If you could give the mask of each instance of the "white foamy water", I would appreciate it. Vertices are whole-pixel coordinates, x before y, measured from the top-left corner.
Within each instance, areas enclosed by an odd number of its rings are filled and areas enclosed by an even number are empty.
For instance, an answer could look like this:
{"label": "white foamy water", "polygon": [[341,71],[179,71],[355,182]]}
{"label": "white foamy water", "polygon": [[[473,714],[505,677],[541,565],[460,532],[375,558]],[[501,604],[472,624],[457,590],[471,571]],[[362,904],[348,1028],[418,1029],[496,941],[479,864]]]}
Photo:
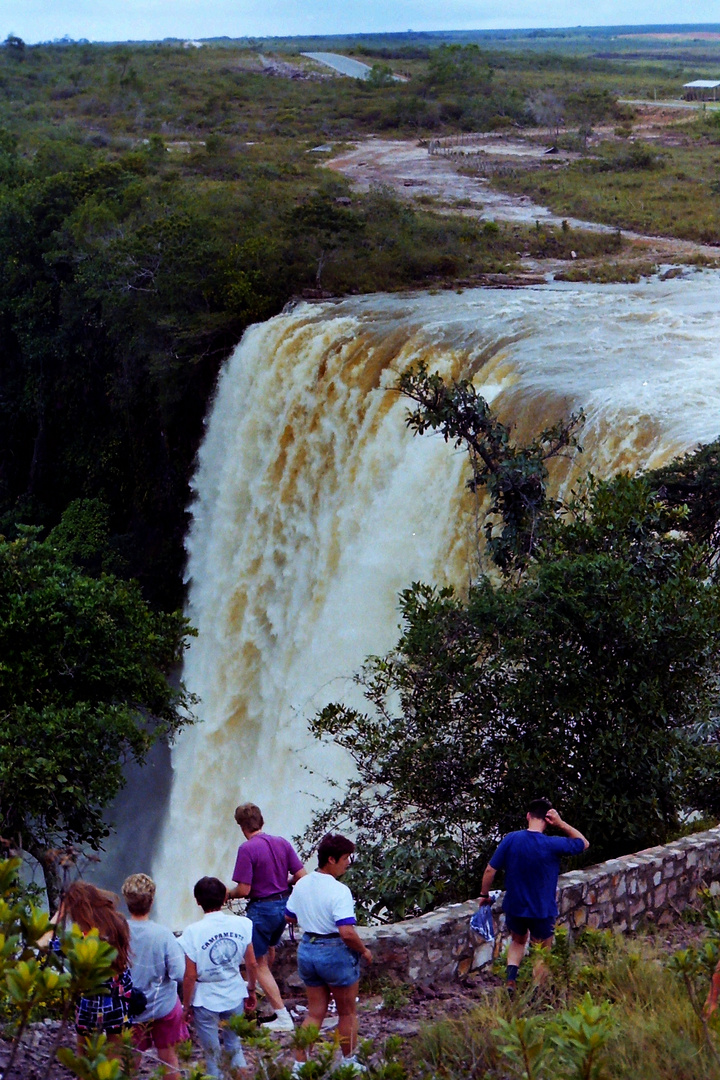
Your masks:
{"label": "white foamy water", "polygon": [[328,792],[321,775],[346,771],[339,752],[320,747],[307,734],[306,719],[330,699],[360,700],[350,677],[368,654],[387,651],[398,637],[397,593],[416,579],[464,586],[475,571],[473,499],[465,489],[465,456],[438,437],[411,437],[404,424],[408,404],[389,389],[406,366],[422,358],[430,369],[455,378],[470,377],[522,440],[581,405],[588,416],[579,463],[558,467],[554,483],[565,488],[579,472],[658,466],[679,451],[720,435],[720,274],[707,272],[688,279],[628,286],[551,286],[515,291],[469,290],[462,294],[374,296],[321,305],[303,305],[247,332],[221,376],[194,482],[193,520],[188,540],[189,617],[200,633],[187,655],[184,680],[200,698],[200,724],[182,734],[173,753],[173,795],[153,873],[159,883],[160,917],[178,926],[193,916],[192,885],[204,873],[230,880],[240,833],[232,818],[235,805],[251,799],[262,806],[269,829],[289,836],[302,830],[318,797]]}

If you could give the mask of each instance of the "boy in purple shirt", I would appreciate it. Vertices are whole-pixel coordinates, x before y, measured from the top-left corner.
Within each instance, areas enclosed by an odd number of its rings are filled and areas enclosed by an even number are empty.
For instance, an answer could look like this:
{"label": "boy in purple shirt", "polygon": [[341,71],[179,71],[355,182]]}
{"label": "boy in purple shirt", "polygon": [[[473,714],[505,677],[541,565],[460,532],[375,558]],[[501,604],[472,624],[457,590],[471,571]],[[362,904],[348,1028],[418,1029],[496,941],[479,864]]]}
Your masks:
{"label": "boy in purple shirt", "polygon": [[[506,889],[503,905],[507,929],[512,933],[507,960],[507,981],[509,993],[514,993],[518,971],[529,935],[532,942],[551,948],[557,914],[556,892],[561,856],[569,854],[578,854],[589,847],[589,843],[578,830],[564,822],[548,800],[541,798],[531,801],[526,817],[528,822],[526,830],[511,832],[504,837],[489,862],[483,877],[478,905],[491,903],[489,891],[497,871],[504,868]],[[563,837],[543,835],[548,824],[566,833]]]}
{"label": "boy in purple shirt", "polygon": [[245,843],[240,845],[233,874],[235,888],[228,893],[229,898],[249,898],[246,914],[253,924],[253,946],[258,966],[257,979],[276,1014],[276,1018],[264,1026],[270,1030],[293,1031],[294,1026],[271,971],[275,948],[286,926],[285,911],[290,889],[306,872],[297,854],[290,843],[283,838],[266,834],[263,830],[264,821],[260,808],[248,802],[235,810],[235,818],[245,837]]}

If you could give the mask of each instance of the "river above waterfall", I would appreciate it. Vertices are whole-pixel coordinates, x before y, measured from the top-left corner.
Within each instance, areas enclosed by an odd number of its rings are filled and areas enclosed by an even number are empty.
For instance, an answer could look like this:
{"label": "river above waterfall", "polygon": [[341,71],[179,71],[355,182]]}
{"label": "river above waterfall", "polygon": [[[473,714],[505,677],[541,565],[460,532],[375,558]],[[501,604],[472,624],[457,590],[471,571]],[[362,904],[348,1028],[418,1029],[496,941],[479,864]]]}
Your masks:
{"label": "river above waterfall", "polygon": [[237,803],[250,800],[261,804],[269,832],[299,833],[328,789],[326,777],[347,775],[348,765],[339,752],[317,745],[307,734],[307,718],[329,700],[361,701],[351,677],[367,655],[386,652],[398,637],[397,593],[416,579],[464,586],[477,572],[477,506],[467,489],[465,455],[438,437],[412,437],[405,427],[406,403],[391,389],[400,373],[418,360],[449,378],[470,377],[521,442],[579,406],[585,409],[584,454],[555,468],[554,485],[566,489],[585,471],[601,475],[656,466],[682,451],[720,435],[720,272],[698,272],[681,279],[612,286],[554,284],[526,289],[367,296],[314,305],[304,304],[248,331],[223,370],[198,459],[188,550],[189,617],[199,632],[187,655],[184,679],[201,700],[197,710],[201,722],[181,734],[173,753],[173,788],[155,863],[160,917],[176,926],[193,916],[192,885],[204,873],[229,881],[240,834],[232,815]]}

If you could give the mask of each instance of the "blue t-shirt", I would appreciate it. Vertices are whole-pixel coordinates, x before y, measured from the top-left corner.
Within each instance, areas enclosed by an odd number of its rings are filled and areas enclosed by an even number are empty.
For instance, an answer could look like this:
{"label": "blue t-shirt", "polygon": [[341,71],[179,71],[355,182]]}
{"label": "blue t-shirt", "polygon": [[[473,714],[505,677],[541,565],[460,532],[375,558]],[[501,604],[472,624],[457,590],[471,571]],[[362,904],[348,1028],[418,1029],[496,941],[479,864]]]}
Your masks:
{"label": "blue t-shirt", "polygon": [[497,870],[505,869],[506,891],[502,909],[509,914],[526,918],[548,918],[557,916],[556,892],[560,866],[560,858],[567,854],[576,854],[584,850],[583,839],[557,836],[547,836],[543,833],[525,830],[509,833],[504,837],[490,860],[490,866]]}

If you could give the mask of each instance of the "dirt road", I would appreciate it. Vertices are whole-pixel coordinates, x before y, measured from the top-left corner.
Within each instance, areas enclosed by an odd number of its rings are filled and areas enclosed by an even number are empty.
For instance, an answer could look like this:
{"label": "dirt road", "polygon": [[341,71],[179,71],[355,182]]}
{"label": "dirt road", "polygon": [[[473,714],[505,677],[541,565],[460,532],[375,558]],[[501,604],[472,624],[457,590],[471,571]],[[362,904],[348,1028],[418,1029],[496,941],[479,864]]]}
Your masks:
{"label": "dirt road", "polygon": [[[328,167],[346,176],[355,190],[366,193],[372,186],[382,185],[391,188],[398,196],[440,213],[455,213],[474,218],[528,224],[536,221],[559,226],[563,218],[525,196],[514,196],[491,189],[489,179],[463,174],[460,170],[467,157],[452,158],[430,155],[427,148],[416,141],[369,137],[356,143],[352,149],[327,162]],[[720,256],[720,246],[702,244],[673,238],[649,236],[623,230],[623,237],[632,244],[643,258],[662,263],[684,262],[697,255],[713,259]],[[539,150],[537,145],[517,137],[510,138],[489,134],[473,150],[473,156],[480,155],[489,162],[511,158],[518,163],[537,161]],[[598,232],[615,232],[614,227],[567,217],[570,226]]]}

